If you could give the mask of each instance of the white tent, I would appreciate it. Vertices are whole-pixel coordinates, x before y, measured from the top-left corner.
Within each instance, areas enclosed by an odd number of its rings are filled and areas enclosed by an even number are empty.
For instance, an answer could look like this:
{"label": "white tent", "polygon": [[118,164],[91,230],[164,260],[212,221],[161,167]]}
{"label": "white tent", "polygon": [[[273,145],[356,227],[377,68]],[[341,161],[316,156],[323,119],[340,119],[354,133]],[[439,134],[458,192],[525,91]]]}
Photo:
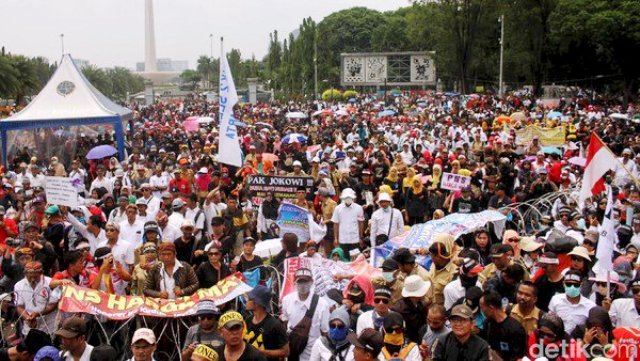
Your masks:
{"label": "white tent", "polygon": [[2,157],[5,164],[7,159],[7,132],[16,130],[42,128],[53,128],[63,126],[75,126],[105,124],[111,124],[114,128],[120,156],[124,157],[124,133],[122,121],[132,118],[132,111],[113,102],[91,85],[78,68],[69,54],[65,54],[54,74],[39,94],[20,112],[10,117],[0,121],[0,135],[2,139]]}

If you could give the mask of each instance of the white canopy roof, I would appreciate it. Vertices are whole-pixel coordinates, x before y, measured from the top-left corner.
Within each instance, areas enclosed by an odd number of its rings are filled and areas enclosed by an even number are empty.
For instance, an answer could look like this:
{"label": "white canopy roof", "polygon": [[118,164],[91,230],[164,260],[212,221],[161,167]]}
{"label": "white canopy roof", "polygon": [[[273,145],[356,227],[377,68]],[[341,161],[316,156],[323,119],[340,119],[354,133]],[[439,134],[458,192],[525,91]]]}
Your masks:
{"label": "white canopy roof", "polygon": [[77,67],[69,54],[64,54],[60,64],[42,91],[21,111],[2,121],[36,121],[41,120],[46,121],[70,119],[96,118],[120,116],[125,119],[132,115],[132,111],[117,104],[112,101],[92,86]]}

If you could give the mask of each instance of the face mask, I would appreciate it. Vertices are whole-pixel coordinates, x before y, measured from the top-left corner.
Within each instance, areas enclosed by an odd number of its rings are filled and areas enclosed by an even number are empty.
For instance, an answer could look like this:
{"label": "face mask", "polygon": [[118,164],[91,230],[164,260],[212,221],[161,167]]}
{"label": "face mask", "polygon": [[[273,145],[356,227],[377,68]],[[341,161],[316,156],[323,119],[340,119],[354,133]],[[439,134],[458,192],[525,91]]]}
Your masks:
{"label": "face mask", "polygon": [[385,282],[389,283],[394,281],[394,273],[392,272],[384,272],[383,271],[382,276]]}
{"label": "face mask", "polygon": [[353,202],[353,199],[349,198],[345,198],[344,201],[343,201],[346,206],[350,206]]}
{"label": "face mask", "polygon": [[296,283],[296,290],[297,290],[299,294],[305,295],[309,294],[310,290],[311,290],[312,284],[311,282],[305,282],[303,283]]}
{"label": "face mask", "polygon": [[584,230],[586,229],[586,224],[584,219],[581,219],[576,222],[577,224],[577,228]]}
{"label": "face mask", "polygon": [[86,225],[86,222],[85,217],[82,216],[77,218],[79,222],[85,225]]}
{"label": "face mask", "polygon": [[404,334],[402,333],[385,333],[384,338],[384,343],[397,346],[401,346],[404,342]]}
{"label": "face mask", "polygon": [[579,296],[580,294],[580,288],[577,286],[565,286],[565,293],[568,297],[573,298],[575,298]]}
{"label": "face mask", "polygon": [[384,213],[388,213],[390,212],[390,208],[388,207],[384,208],[382,208]]}
{"label": "face mask", "polygon": [[345,340],[347,336],[348,331],[348,327],[337,328],[333,328],[333,327],[329,329],[329,337],[334,341],[339,342]]}
{"label": "face mask", "polygon": [[460,280],[462,285],[465,289],[468,288],[475,286],[477,286],[476,285],[478,278],[479,277],[468,277],[464,275],[460,275]]}

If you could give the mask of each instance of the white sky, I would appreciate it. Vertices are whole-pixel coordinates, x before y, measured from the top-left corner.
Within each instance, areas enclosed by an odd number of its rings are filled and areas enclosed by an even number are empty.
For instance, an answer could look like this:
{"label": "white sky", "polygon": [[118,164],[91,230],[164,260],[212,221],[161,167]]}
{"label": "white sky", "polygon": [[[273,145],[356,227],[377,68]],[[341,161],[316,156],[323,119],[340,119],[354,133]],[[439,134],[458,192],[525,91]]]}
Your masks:
{"label": "white sky", "polygon": [[[65,51],[75,58],[84,59],[101,67],[123,66],[133,68],[136,62],[144,60],[144,0],[1,0],[0,43],[8,51],[29,56],[44,56],[53,62],[60,59],[61,50],[60,33],[64,34]],[[362,5],[380,11],[394,10],[411,4],[409,0],[233,0],[229,1],[213,0],[154,0],[157,57],[189,61],[189,66],[193,68],[199,55],[209,55],[211,50],[209,33],[214,35],[214,55],[219,56],[219,37],[224,36],[226,49],[239,48],[244,58],[250,58],[253,53],[260,60],[267,52],[269,33],[276,29],[282,39],[301,24],[303,18],[311,16],[316,22],[335,11]]]}

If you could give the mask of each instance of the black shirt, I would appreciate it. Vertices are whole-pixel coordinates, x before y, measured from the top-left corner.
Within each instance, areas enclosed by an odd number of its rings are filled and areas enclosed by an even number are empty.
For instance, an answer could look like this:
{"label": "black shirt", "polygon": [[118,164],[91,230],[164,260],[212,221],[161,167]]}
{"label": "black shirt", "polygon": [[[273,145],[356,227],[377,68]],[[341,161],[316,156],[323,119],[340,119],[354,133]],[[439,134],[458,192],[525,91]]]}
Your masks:
{"label": "black shirt", "polygon": [[195,272],[199,282],[201,288],[209,288],[216,284],[221,280],[228,276],[232,273],[226,265],[222,264],[219,271],[212,266],[210,262],[203,262],[197,269]]}
{"label": "black shirt", "polygon": [[564,289],[563,278],[562,278],[557,282],[551,282],[546,275],[543,275],[536,279],[535,284],[538,290],[538,299],[536,305],[539,309],[545,312],[548,312],[548,308],[551,298],[557,293],[564,293]]}
{"label": "black shirt", "polygon": [[489,361],[489,344],[481,338],[473,334],[471,334],[468,340],[463,345],[458,341],[453,332],[451,332],[446,337],[444,343],[437,342],[433,352],[433,361]]}
{"label": "black shirt", "polygon": [[[241,356],[240,356],[239,360],[244,361],[267,361],[266,357],[261,354],[259,350],[249,344],[245,344],[245,349]],[[218,354],[218,361],[225,361],[224,346],[215,349]]]}
{"label": "black shirt", "polygon": [[[279,349],[285,346],[288,342],[286,330],[282,322],[269,314],[259,323],[255,325],[250,317],[245,320],[246,326],[246,332],[244,338],[247,343],[258,349],[271,350]],[[278,359],[273,359],[269,358],[268,361],[277,361]]]}
{"label": "black shirt", "polygon": [[478,212],[479,208],[478,202],[471,198],[467,200],[463,199],[462,197],[458,197],[453,201],[452,208],[453,213],[473,213]]}
{"label": "black shirt", "polygon": [[485,328],[486,332],[486,338],[492,350],[496,351],[505,361],[518,360],[526,355],[527,336],[526,332],[521,324],[509,315],[504,321],[499,323],[489,319]]}

